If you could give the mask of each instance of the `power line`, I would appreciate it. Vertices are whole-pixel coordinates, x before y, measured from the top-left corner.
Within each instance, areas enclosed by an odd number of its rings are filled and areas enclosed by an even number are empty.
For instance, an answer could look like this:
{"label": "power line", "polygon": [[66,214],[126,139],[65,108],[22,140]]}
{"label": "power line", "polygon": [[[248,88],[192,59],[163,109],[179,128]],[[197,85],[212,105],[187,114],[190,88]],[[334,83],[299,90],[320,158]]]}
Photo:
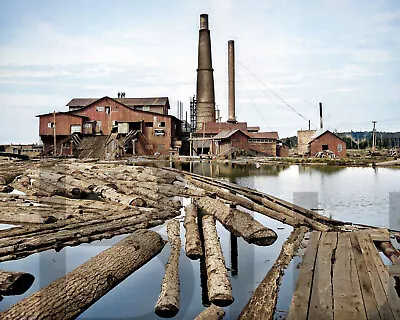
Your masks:
{"label": "power line", "polygon": [[[264,117],[252,99],[247,89],[247,88],[244,83],[245,83],[243,80],[243,86],[244,86],[246,90],[245,89],[246,94],[249,98],[252,104],[262,119],[266,124],[270,131],[273,131],[267,120]],[[238,72],[237,76],[238,74],[239,81],[241,78]]]}
{"label": "power line", "polygon": [[[282,98],[277,94],[270,88],[260,79],[249,70],[240,62],[239,63],[240,65],[257,80],[269,91],[277,98],[283,103],[287,106],[293,111],[301,117],[308,123],[309,121],[310,120],[305,117],[294,108],[290,105]],[[311,123],[314,127],[316,127],[315,124]]]}

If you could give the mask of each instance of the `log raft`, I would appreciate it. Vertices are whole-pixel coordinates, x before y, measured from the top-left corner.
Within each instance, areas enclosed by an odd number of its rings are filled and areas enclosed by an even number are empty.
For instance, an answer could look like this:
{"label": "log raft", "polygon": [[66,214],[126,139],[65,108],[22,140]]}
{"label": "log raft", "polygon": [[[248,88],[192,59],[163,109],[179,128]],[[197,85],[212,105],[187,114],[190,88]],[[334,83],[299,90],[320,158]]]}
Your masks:
{"label": "log raft", "polygon": [[13,295],[19,295],[24,293],[30,288],[33,283],[35,279],[33,275],[28,273],[22,272],[16,272],[0,270],[0,295],[6,296]]}
{"label": "log raft", "polygon": [[159,316],[165,318],[173,317],[179,312],[180,296],[179,266],[179,260],[181,243],[180,236],[180,224],[178,220],[172,219],[167,224],[167,234],[171,249],[170,256],[165,269],[165,274],[162,283],[161,292],[158,298],[155,308],[155,313]]}
{"label": "log raft", "polygon": [[202,245],[199,234],[198,225],[196,221],[198,214],[196,206],[192,203],[187,205],[184,210],[185,210],[184,225],[186,232],[185,237],[186,239],[185,244],[185,248],[186,256],[192,260],[196,260],[200,258],[203,254]]}
{"label": "log raft", "polygon": [[26,319],[27,315],[33,319],[68,319],[75,318],[98,300],[118,284],[150,260],[160,252],[164,246],[164,242],[160,236],[155,232],[148,230],[138,230],[122,240],[115,245],[94,257],[71,272],[30,296],[22,300],[0,315],[0,318],[4,320],[10,319],[11,320]]}
{"label": "log raft", "polygon": [[205,215],[202,219],[202,226],[204,239],[205,255],[205,259],[207,271],[207,283],[209,300],[214,304],[222,307],[230,305],[234,300],[232,293],[232,289],[225,264],[225,262],[218,236],[215,223],[214,217],[210,215]]}
{"label": "log raft", "polygon": [[216,219],[224,225],[224,227],[235,235],[242,238],[249,243],[264,246],[272,245],[277,240],[277,234],[272,230],[264,226],[247,213],[234,208],[230,208],[220,201],[209,197],[204,197],[197,200],[196,203],[200,209],[204,211],[207,214],[213,215]]}

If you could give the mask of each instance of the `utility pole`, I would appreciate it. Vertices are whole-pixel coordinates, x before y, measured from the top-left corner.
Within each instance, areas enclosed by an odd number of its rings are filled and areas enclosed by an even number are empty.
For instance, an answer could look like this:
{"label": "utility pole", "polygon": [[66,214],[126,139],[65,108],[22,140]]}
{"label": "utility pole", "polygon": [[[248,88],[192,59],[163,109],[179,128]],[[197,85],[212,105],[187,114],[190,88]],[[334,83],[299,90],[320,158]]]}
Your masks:
{"label": "utility pole", "polygon": [[372,138],[372,151],[375,151],[376,149],[376,131],[375,126],[377,122],[378,121],[372,121],[373,125]]}

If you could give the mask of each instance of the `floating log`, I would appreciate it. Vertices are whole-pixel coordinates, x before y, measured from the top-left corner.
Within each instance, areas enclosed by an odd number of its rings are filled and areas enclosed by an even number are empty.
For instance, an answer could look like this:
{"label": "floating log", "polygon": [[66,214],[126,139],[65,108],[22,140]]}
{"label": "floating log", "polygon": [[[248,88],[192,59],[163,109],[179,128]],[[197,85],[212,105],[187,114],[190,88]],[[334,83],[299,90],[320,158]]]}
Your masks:
{"label": "floating log", "polygon": [[167,222],[167,234],[171,249],[170,257],[166,266],[165,273],[162,284],[161,292],[156,303],[155,312],[158,316],[166,318],[174,317],[179,312],[180,294],[179,267],[179,260],[181,244],[180,235],[180,222],[174,219]]}
{"label": "floating log", "polygon": [[14,171],[4,172],[6,171],[0,172],[0,185],[7,185],[11,183],[16,177],[21,175],[23,174],[23,170],[19,170],[21,171]]}
{"label": "floating log", "polygon": [[198,227],[196,220],[198,213],[195,206],[192,202],[191,204],[187,205],[184,210],[185,210],[184,225],[186,232],[185,236],[186,240],[185,245],[186,256],[192,260],[196,260],[200,258],[203,254],[202,245],[200,238]]}
{"label": "floating log", "polygon": [[280,253],[274,264],[258,287],[255,290],[252,296],[242,311],[238,318],[239,319],[252,319],[256,320],[263,319],[272,319],[275,311],[279,288],[284,271],[290,263],[302,240],[307,229],[304,227],[300,227],[293,231],[283,245]]}
{"label": "floating log", "polygon": [[276,241],[277,235],[274,231],[264,226],[247,213],[233,208],[230,208],[220,201],[209,197],[202,197],[196,201],[196,203],[200,209],[204,211],[204,213],[212,215],[223,224],[225,228],[237,236],[241,237],[248,243],[264,246],[270,245]]}
{"label": "floating log", "polygon": [[202,311],[195,319],[196,320],[222,320],[225,315],[225,313],[223,309],[222,308],[215,305],[211,305],[211,306]]}
{"label": "floating log", "polygon": [[164,246],[164,242],[160,236],[155,232],[148,230],[138,230],[122,240],[115,245],[94,257],[65,276],[55,281],[48,286],[40,290],[36,293],[14,305],[0,316],[2,320],[10,319],[14,320],[21,319],[26,319],[27,315],[33,319],[68,319],[75,318],[131,274],[150,260],[160,252]]}
{"label": "floating log", "polygon": [[395,265],[400,265],[400,252],[394,247],[390,241],[387,241],[383,242],[378,242],[379,246],[379,247],[387,258],[391,260],[391,262]]}
{"label": "floating log", "polygon": [[204,189],[211,192],[215,193],[217,196],[226,200],[234,202],[239,205],[249,210],[256,211],[269,217],[282,222],[291,226],[296,227],[303,225],[311,228],[315,230],[324,231],[329,231],[331,227],[303,216],[297,213],[292,213],[291,216],[283,212],[278,212],[274,210],[268,208],[263,205],[260,205],[244,197],[233,194],[226,191],[220,187],[216,187],[208,183],[196,180],[190,177],[188,179],[195,185]]}
{"label": "floating log", "polygon": [[0,270],[0,295],[6,296],[13,295],[19,295],[25,293],[31,286],[35,280],[34,276],[28,273],[22,272],[15,272]]}
{"label": "floating log", "polygon": [[137,211],[136,215],[131,212],[108,216],[93,220],[87,221],[78,221],[74,219],[58,221],[51,224],[23,227],[18,227],[4,230],[0,230],[0,262],[10,260],[19,259],[35,253],[51,249],[60,250],[66,246],[75,246],[80,244],[108,238],[118,235],[130,233],[138,229],[149,228],[164,223],[166,220],[179,215],[179,211],[161,211],[155,209],[144,211]]}
{"label": "floating log", "polygon": [[229,306],[234,300],[232,293],[232,289],[228,275],[223,254],[219,240],[216,228],[214,217],[210,215],[205,215],[202,219],[202,225],[204,238],[205,256],[207,271],[207,283],[209,300],[217,306]]}

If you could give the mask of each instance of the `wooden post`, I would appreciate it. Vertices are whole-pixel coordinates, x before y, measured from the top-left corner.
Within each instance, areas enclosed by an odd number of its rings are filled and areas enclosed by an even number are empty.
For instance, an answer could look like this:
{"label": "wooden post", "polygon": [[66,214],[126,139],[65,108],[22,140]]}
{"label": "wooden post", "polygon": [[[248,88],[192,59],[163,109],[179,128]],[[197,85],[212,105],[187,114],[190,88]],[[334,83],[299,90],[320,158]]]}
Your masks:
{"label": "wooden post", "polygon": [[153,231],[147,230],[139,230],[125,238],[107,250],[102,252],[63,277],[55,281],[48,286],[40,290],[29,297],[24,299],[0,315],[2,320],[11,320],[26,319],[27,315],[33,319],[72,319],[78,316],[103,296],[126,278],[145,264],[160,252],[164,246],[164,242],[159,234]]}
{"label": "wooden post", "polygon": [[56,152],[57,151],[56,146],[56,113],[54,109],[53,114],[53,145],[54,143],[53,151],[53,155],[55,156],[57,155]]}

